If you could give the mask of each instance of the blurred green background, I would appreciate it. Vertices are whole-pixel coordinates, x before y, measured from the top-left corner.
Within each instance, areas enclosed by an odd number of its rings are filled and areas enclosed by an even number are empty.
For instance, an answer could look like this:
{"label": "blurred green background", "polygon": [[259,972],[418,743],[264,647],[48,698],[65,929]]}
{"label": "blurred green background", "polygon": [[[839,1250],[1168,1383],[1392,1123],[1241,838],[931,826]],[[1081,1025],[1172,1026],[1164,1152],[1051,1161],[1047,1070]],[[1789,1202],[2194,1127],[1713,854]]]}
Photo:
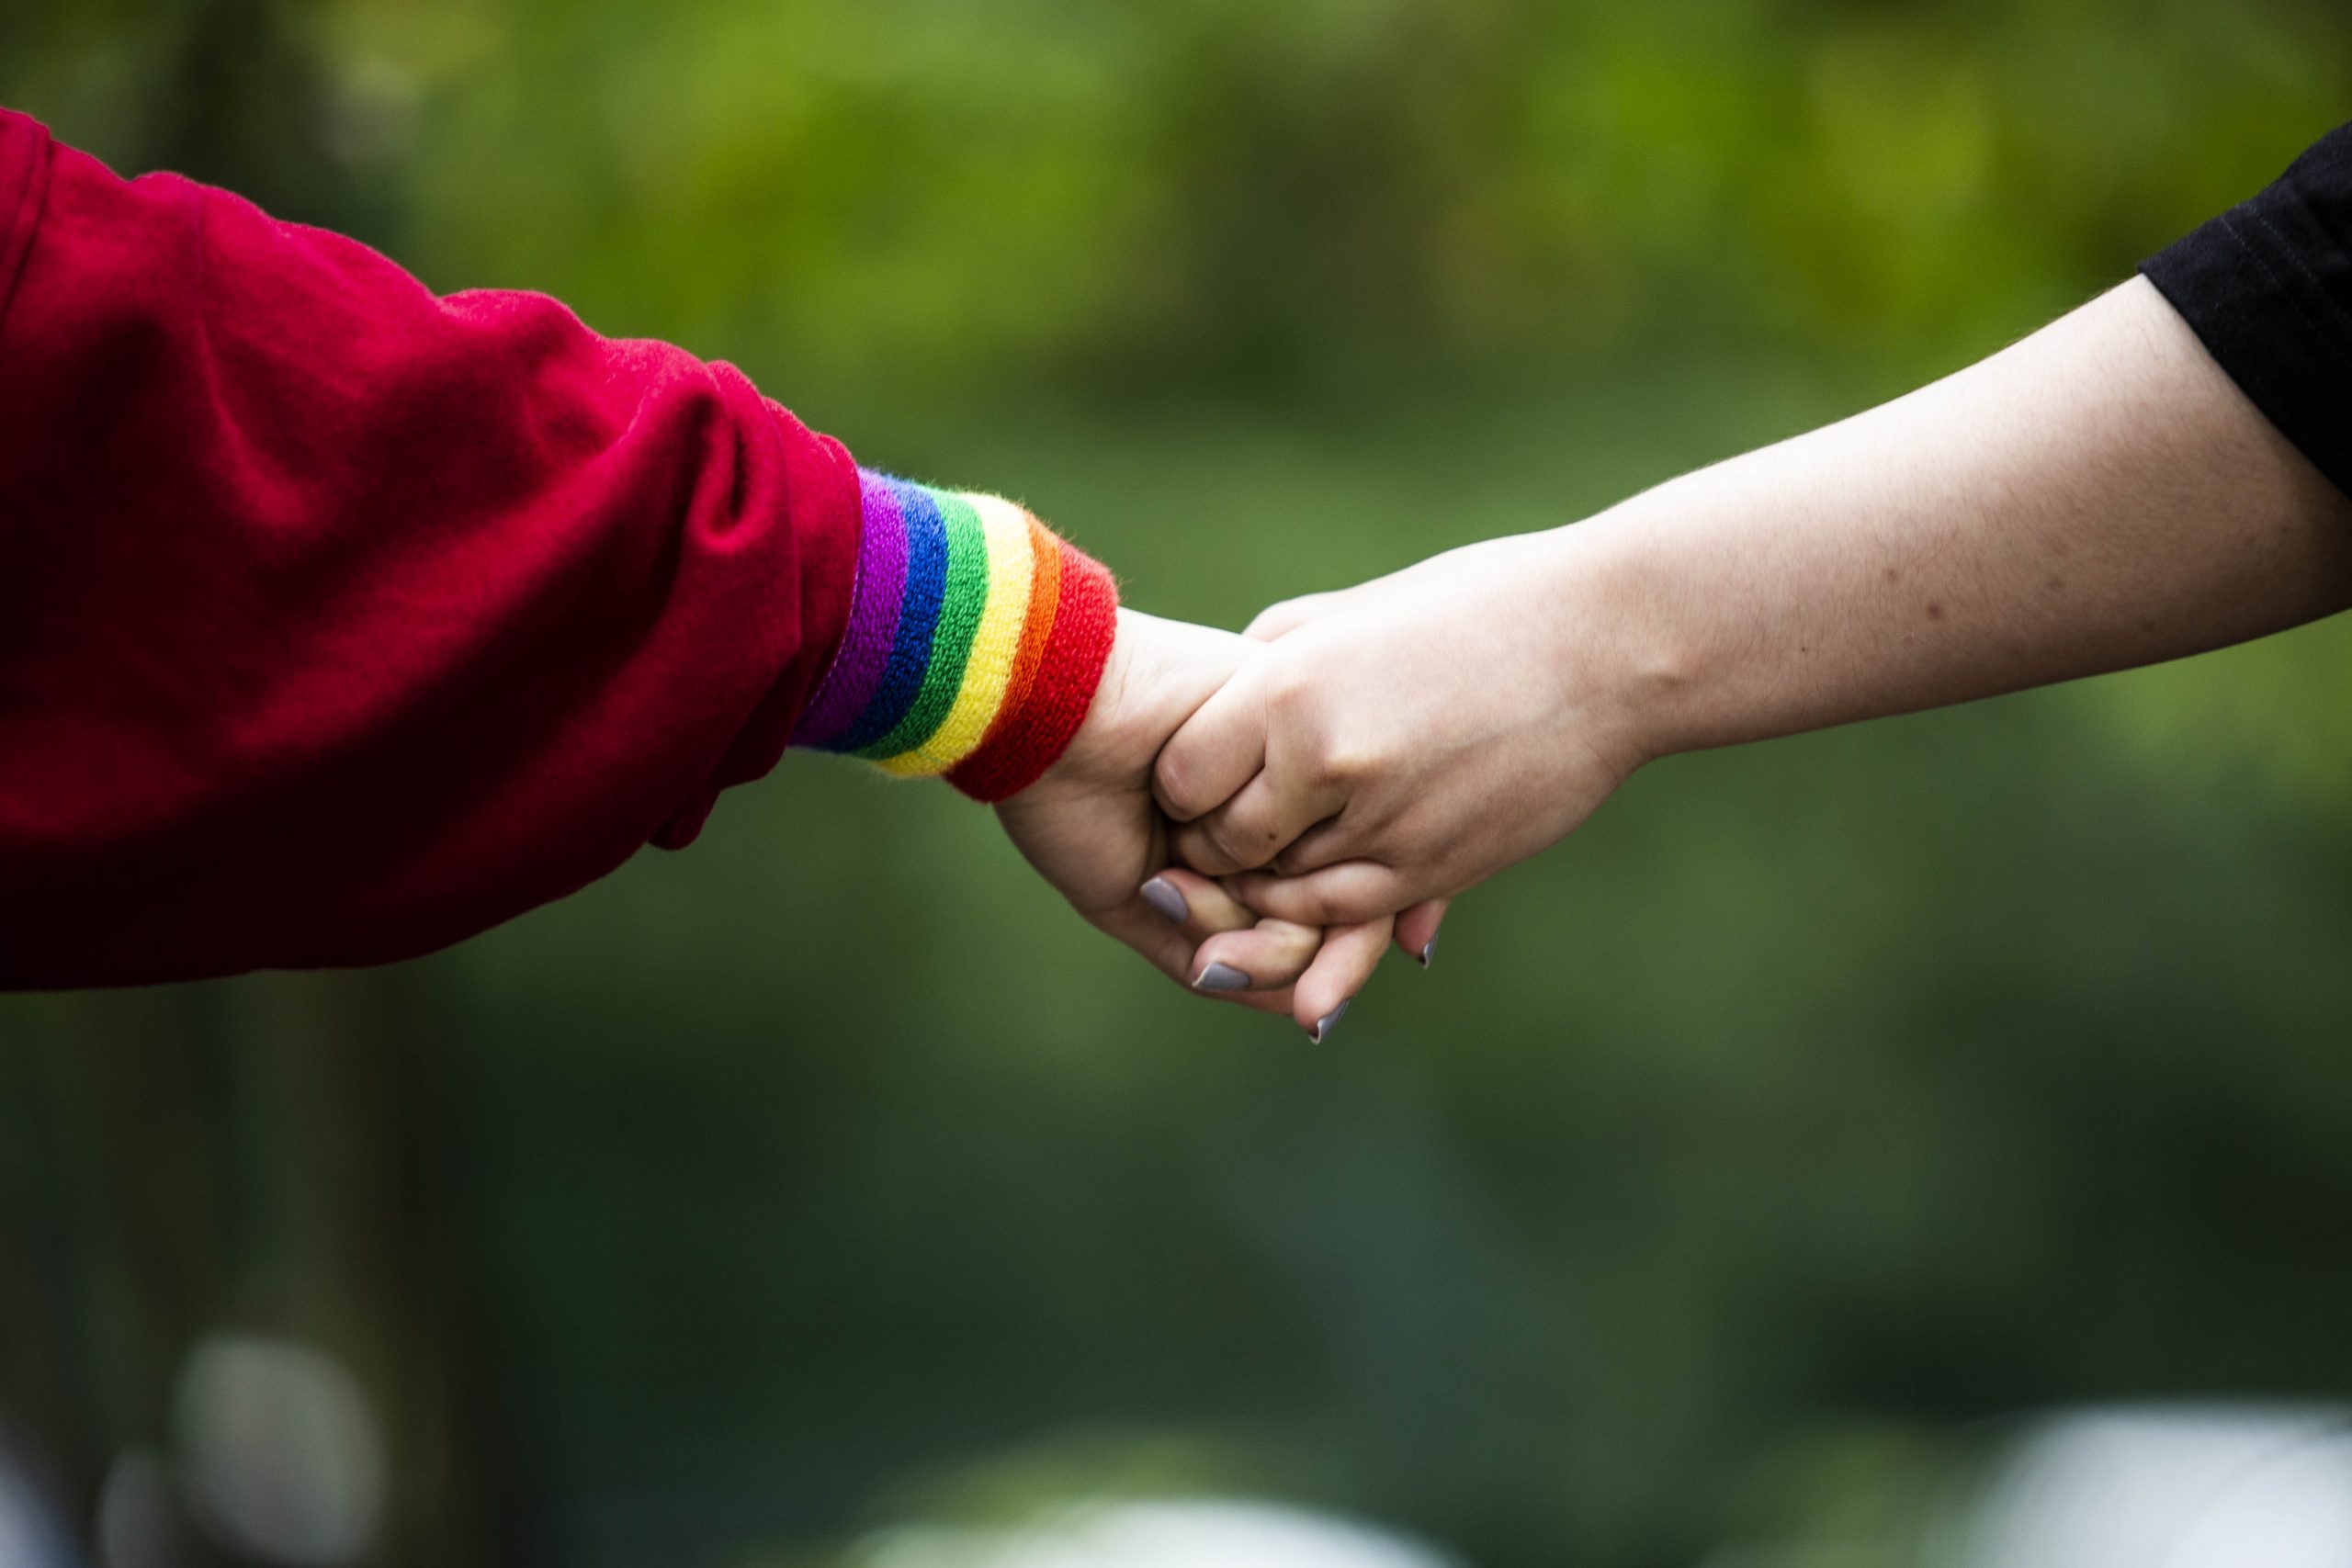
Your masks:
{"label": "blurred green background", "polygon": [[[1894,1562],[1889,1518],[1980,1423],[2030,1409],[2143,1396],[2352,1397],[2352,645],[2331,624],[2189,665],[1655,767],[1564,846],[1463,900],[1430,974],[1391,966],[1329,1043],[1183,996],[1075,921],[961,798],[802,757],[724,802],[701,842],[430,960],[385,971],[0,1001],[0,1427],[85,1520],[128,1454],[173,1452],[179,1368],[207,1334],[282,1335],[353,1371],[381,1422],[392,1485],[377,1561],[819,1565],[891,1521],[997,1516],[1074,1494],[1210,1491],[1291,1499],[1405,1529],[1478,1565],[1692,1563],[1741,1542],[1792,1542],[1773,1564]],[[1487,0],[13,0],[0,11],[0,97],[127,170],[173,166],[380,245],[435,286],[545,288],[599,327],[722,356],[874,463],[1017,494],[1120,569],[1133,604],[1218,623],[1476,537],[1569,521],[1660,478],[1839,415],[1967,362],[2127,275],[2136,259],[2256,186],[2352,108],[2352,15],[2318,0],[1657,0],[1643,6]]]}

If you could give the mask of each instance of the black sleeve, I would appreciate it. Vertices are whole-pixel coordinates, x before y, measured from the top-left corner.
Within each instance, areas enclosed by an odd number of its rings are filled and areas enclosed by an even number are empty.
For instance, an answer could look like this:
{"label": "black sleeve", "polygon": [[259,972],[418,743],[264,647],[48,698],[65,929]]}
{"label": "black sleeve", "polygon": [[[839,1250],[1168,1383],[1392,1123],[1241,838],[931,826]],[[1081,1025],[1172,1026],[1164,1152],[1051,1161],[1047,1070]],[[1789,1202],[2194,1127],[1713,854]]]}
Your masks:
{"label": "black sleeve", "polygon": [[2275,184],[2144,262],[2141,269],[2188,323],[2218,362],[2271,422],[2339,487],[2352,494],[2352,124],[2330,133],[2300,157]]}

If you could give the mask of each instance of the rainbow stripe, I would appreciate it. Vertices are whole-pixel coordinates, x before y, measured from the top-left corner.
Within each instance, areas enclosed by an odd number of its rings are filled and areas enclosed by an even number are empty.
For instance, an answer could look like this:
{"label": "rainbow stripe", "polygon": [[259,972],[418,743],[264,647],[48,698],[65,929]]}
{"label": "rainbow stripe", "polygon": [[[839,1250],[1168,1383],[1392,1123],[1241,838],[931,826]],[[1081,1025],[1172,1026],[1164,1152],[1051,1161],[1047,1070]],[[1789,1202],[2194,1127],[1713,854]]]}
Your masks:
{"label": "rainbow stripe", "polygon": [[1084,718],[1115,632],[1116,592],[1107,571],[1012,503],[990,495],[946,492],[861,468],[862,535],[850,618],[835,659],[796,724],[793,745],[859,756],[900,776],[942,774],[976,799],[1001,800],[1026,786],[1059,756]]}

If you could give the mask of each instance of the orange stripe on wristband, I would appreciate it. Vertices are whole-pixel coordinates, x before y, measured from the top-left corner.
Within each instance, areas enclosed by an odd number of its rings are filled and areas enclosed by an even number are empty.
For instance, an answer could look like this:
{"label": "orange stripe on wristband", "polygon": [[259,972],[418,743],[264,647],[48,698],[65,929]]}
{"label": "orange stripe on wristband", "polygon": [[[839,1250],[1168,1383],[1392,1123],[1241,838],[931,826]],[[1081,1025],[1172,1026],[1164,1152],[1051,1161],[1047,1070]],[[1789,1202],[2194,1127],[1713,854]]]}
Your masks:
{"label": "orange stripe on wristband", "polygon": [[1044,658],[1059,607],[1062,558],[1059,539],[1032,517],[1033,574],[1028,613],[1002,703],[989,730],[972,754],[978,757],[1023,707]]}
{"label": "orange stripe on wristband", "polygon": [[1116,634],[1116,586],[1105,568],[1050,534],[1058,578],[1056,593],[1035,588],[1012,684],[1022,688],[1016,701],[1012,693],[978,749],[945,776],[957,788],[974,798],[991,803],[1018,794],[1057,761],[1084,720]]}

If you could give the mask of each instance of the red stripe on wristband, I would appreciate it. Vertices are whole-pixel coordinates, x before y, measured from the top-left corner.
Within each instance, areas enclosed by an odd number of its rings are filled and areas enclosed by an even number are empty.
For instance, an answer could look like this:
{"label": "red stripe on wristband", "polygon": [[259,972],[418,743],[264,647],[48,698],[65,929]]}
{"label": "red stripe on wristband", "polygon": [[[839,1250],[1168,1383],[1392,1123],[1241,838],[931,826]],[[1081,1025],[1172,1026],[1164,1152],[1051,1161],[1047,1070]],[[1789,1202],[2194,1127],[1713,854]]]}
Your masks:
{"label": "red stripe on wristband", "polygon": [[1059,572],[1057,603],[1053,606],[1051,626],[1035,660],[1034,673],[1019,701],[1009,701],[975,753],[947,773],[948,781],[967,795],[984,802],[1002,801],[1028,786],[1059,758],[1086,717],[1116,634],[1117,592],[1107,569],[1055,536]]}

